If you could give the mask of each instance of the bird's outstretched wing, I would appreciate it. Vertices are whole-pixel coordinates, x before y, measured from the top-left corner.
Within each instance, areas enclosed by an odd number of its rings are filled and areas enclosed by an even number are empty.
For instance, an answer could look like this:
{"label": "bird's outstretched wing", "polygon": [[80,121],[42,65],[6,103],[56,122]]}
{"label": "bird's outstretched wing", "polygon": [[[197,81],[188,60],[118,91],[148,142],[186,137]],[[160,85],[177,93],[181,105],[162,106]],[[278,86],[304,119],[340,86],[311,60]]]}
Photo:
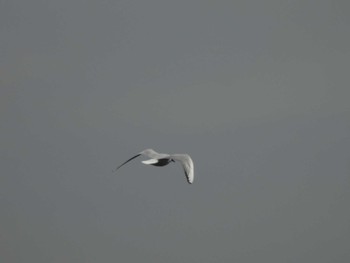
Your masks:
{"label": "bird's outstretched wing", "polygon": [[[121,167],[130,161],[136,158],[141,155],[149,158],[156,159],[165,158],[169,156],[168,154],[164,154],[158,153],[152,149],[148,149],[144,150],[139,153],[126,161],[117,167],[114,171],[114,172],[118,170]],[[146,164],[149,164],[147,161],[146,162]]]}
{"label": "bird's outstretched wing", "polygon": [[141,151],[140,154],[146,157],[153,159],[157,159],[168,158],[169,156],[169,154],[159,153],[155,151],[152,149],[148,149]]}
{"label": "bird's outstretched wing", "polygon": [[194,180],[194,169],[193,162],[190,156],[186,154],[175,154],[170,157],[176,161],[178,161],[182,164],[188,183],[191,184],[192,184]]}
{"label": "bird's outstretched wing", "polygon": [[114,171],[115,172],[121,167],[127,163],[141,155],[141,153],[140,153],[136,155],[126,161],[117,167]]}

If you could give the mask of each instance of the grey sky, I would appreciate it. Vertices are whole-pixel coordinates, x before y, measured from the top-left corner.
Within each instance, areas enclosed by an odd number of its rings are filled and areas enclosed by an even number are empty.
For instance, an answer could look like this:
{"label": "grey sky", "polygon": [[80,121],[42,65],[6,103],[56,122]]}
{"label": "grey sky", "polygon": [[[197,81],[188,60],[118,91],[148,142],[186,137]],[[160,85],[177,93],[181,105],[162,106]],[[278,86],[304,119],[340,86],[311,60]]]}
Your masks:
{"label": "grey sky", "polygon": [[[348,1],[128,1],[25,1],[14,0],[0,2],[0,209],[0,262],[156,262],[349,262],[350,258],[350,164],[350,80],[350,5]],[[162,169],[145,166],[137,162],[113,175],[111,171],[131,155],[150,147],[160,152],[189,153],[195,163],[195,183],[186,184],[180,165],[170,165]]]}

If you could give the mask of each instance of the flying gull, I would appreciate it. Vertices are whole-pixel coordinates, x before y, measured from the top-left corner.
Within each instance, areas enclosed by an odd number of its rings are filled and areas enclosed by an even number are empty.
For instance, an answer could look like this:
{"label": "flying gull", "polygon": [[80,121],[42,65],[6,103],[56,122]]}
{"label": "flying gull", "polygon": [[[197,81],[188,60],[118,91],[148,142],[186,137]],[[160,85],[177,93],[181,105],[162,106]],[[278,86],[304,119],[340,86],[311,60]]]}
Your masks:
{"label": "flying gull", "polygon": [[159,167],[167,165],[171,162],[173,162],[177,161],[181,163],[185,173],[187,180],[189,184],[192,184],[194,179],[194,171],[193,162],[191,158],[188,154],[170,154],[158,153],[152,149],[146,149],[126,161],[120,165],[115,169],[115,171],[117,170],[125,164],[141,155],[151,159],[142,161],[142,163],[149,165],[157,166]]}

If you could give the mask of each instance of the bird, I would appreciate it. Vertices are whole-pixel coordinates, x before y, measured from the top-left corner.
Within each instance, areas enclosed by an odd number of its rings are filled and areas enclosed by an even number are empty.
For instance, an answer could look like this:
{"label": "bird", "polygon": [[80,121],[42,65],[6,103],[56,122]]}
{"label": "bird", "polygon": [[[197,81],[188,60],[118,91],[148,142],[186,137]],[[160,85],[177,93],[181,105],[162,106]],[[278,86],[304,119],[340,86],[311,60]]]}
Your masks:
{"label": "bird", "polygon": [[181,163],[185,173],[188,184],[192,184],[194,180],[194,167],[193,162],[191,158],[188,154],[171,154],[159,153],[155,151],[152,149],[145,149],[129,159],[120,165],[114,170],[115,172],[121,167],[132,160],[142,155],[150,159],[142,161],[143,164],[151,165],[159,167],[165,166],[172,162],[173,162],[177,161]]}

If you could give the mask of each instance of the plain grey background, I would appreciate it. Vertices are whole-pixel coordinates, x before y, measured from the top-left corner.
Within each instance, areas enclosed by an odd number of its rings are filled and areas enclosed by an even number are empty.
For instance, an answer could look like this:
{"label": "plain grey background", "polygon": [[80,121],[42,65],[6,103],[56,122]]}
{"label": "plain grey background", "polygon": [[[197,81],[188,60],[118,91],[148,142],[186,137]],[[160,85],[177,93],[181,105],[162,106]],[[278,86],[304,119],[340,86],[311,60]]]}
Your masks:
{"label": "plain grey background", "polygon": [[[0,3],[0,262],[239,262],[318,262],[350,262],[350,85],[350,5],[348,0],[202,1],[180,0],[99,1],[7,0]],[[137,160],[113,174],[111,170],[137,152],[150,147],[161,152],[191,154],[195,164],[195,182],[189,186],[178,163],[162,168],[143,165]]]}

